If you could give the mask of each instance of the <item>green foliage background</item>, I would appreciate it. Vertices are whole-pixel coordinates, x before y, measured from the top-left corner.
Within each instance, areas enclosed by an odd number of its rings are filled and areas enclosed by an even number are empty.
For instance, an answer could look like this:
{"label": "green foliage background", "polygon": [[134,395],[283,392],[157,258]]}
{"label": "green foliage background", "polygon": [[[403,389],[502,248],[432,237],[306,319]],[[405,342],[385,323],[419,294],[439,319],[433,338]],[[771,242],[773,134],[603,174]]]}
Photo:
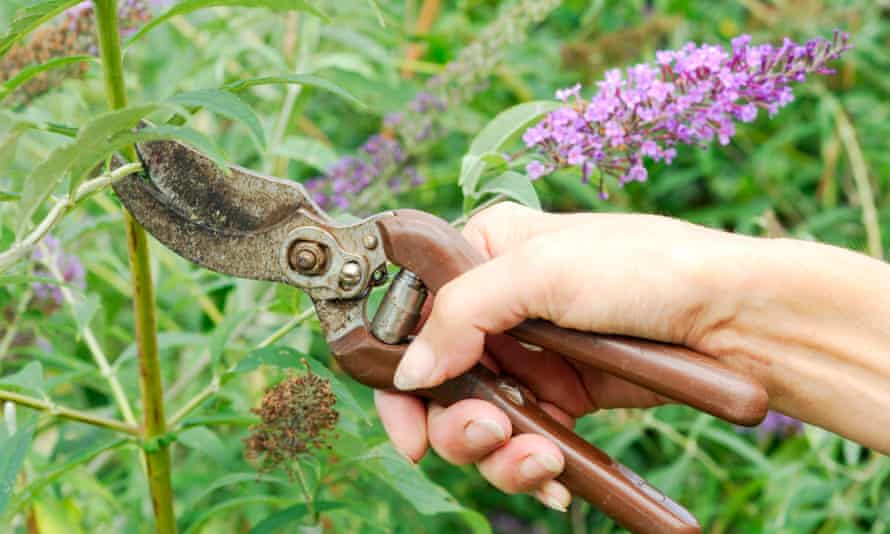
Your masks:
{"label": "green foliage background", "polygon": [[[307,299],[291,288],[225,277],[195,267],[152,242],[164,380],[169,415],[206,390],[207,400],[173,429],[173,479],[179,528],[186,532],[294,532],[298,525],[333,532],[488,532],[611,532],[617,527],[581,502],[564,515],[547,510],[527,496],[506,496],[488,487],[474,469],[450,467],[430,453],[417,469],[405,463],[388,445],[373,410],[370,392],[337,375]],[[567,1],[511,48],[483,91],[444,114],[448,135],[422,150],[417,163],[430,180],[413,190],[396,196],[381,188],[368,208],[411,206],[454,219],[466,208],[457,179],[471,139],[499,111],[525,101],[551,98],[554,90],[580,81],[590,89],[605,69],[651,59],[657,49],[678,47],[688,40],[725,43],[740,32],[752,33],[756,42],[828,36],[835,27],[851,32],[855,49],[845,56],[835,77],[811,81],[797,89],[798,98],[775,119],[744,126],[728,148],[684,149],[673,166],[651,168],[649,184],[632,184],[605,203],[573,173],[562,173],[533,184],[546,210],[614,210],[655,212],[749,234],[794,236],[866,251],[868,230],[883,237],[882,250],[890,245],[890,3],[870,0]],[[215,141],[230,162],[300,180],[312,177],[335,156],[350,154],[380,127],[382,115],[400,109],[498,14],[499,3],[479,0],[445,2],[429,33],[418,36],[412,30],[421,2],[342,0],[316,3],[330,18],[222,6],[196,12],[158,27],[125,51],[126,81],[132,104],[164,100],[178,93],[217,88],[240,79],[309,71],[344,88],[368,107],[314,86],[261,85],[239,93],[259,121],[212,112],[212,105],[188,118],[188,125]],[[589,416],[578,425],[583,434],[692,510],[710,532],[879,533],[890,531],[890,460],[814,427],[790,439],[760,439],[684,407],[672,406],[646,411],[615,411]],[[61,403],[113,417],[116,413],[106,381],[93,364],[84,328],[93,333],[131,400],[139,398],[129,279],[118,201],[107,191],[78,206],[54,232],[69,253],[77,253],[87,270],[86,291],[76,293],[78,305],[55,310],[19,306],[30,285],[23,266],[0,287],[0,334],[18,332],[0,356],[0,377]],[[151,532],[153,523],[138,452],[141,445],[111,432],[18,409],[18,442],[0,423],[0,531],[28,532],[28,521],[39,523],[39,532]],[[309,355],[320,372],[333,367],[343,421],[331,448],[303,459],[301,468],[322,521],[314,526],[298,484],[277,472],[259,477],[243,456],[243,440],[262,392],[283,377],[282,361],[299,367],[298,353]],[[80,126],[105,110],[101,68],[92,63],[84,77],[72,77],[24,107],[9,109],[0,121],[0,191],[21,192],[28,174],[66,139],[49,131],[15,130],[13,118]],[[10,246],[18,222],[13,202],[0,204],[0,251]],[[256,349],[275,332],[286,359]],[[0,29],[6,26],[23,0],[0,4]],[[871,191],[865,194],[854,173],[864,163]],[[420,59],[406,63],[406,46],[423,45]],[[22,470],[12,469],[21,444],[28,448]],[[281,117],[289,91],[295,93],[292,115]],[[877,221],[863,218],[863,203],[876,206]],[[842,136],[845,123],[852,125],[852,136]]]}

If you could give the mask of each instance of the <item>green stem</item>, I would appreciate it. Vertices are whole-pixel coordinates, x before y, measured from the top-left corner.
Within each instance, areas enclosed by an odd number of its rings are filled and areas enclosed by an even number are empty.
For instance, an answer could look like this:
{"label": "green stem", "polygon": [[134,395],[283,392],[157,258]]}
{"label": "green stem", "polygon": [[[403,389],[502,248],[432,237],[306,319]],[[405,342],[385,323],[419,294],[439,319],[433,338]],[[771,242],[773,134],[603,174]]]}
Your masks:
{"label": "green stem", "polygon": [[139,435],[139,429],[135,426],[124,422],[92,415],[82,411],[57,405],[51,402],[5,390],[0,390],[0,400],[7,401],[30,408],[47,412],[56,416],[132,435]]}
{"label": "green stem", "polygon": [[[166,433],[166,427],[156,329],[154,288],[152,283],[146,232],[128,212],[124,215],[129,259],[132,275],[136,341],[140,368],[140,386],[143,403],[143,438],[148,440]],[[99,42],[108,104],[113,110],[127,106],[127,97],[125,89],[116,0],[94,0]],[[149,486],[156,522],[156,529],[159,534],[170,534],[176,532],[170,468],[170,445],[160,445],[155,452],[143,452],[148,472]],[[125,154],[131,161],[136,161],[135,149],[131,147]]]}

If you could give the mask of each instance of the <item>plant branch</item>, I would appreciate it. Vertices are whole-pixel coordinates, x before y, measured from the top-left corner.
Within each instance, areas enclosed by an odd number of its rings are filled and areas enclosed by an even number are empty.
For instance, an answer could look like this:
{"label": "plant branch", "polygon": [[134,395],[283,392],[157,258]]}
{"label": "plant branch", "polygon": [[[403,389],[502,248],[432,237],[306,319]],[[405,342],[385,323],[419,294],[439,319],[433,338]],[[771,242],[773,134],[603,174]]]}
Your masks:
{"label": "plant branch", "polygon": [[[108,359],[89,325],[83,325],[83,337],[92,355],[94,360],[102,375],[108,382],[114,399],[127,424],[135,424],[136,420],[129,401]],[[64,300],[72,309],[72,313],[76,313],[73,308],[76,300],[70,288],[64,285],[65,279],[58,266],[58,262],[52,258],[48,247],[42,245],[45,257],[49,259],[44,264],[55,279],[62,283],[59,287]]]}
{"label": "plant branch", "polygon": [[6,390],[0,389],[0,400],[9,401],[22,406],[46,412],[52,415],[132,435],[139,436],[139,430],[137,426],[120,421],[97,416],[78,410],[57,405],[51,402]]}
{"label": "plant branch", "polygon": [[[132,274],[135,332],[140,370],[140,386],[143,404],[143,439],[148,440],[166,434],[166,428],[156,326],[154,289],[152,281],[146,232],[130,214],[125,212],[125,226],[129,260]],[[127,105],[116,0],[94,0],[97,29],[107,100],[111,109],[121,109]],[[158,534],[172,534],[177,531],[174,512],[170,465],[170,449],[168,444],[160,444],[155,450],[143,452],[147,467],[149,485]],[[135,149],[131,146],[125,154],[130,161],[137,161]]]}
{"label": "plant branch", "polygon": [[82,201],[105,188],[124,176],[141,171],[143,167],[138,163],[131,163],[118,168],[111,172],[85,182],[78,187],[73,195],[59,200],[52,207],[49,212],[33,231],[6,251],[0,254],[0,272],[4,271],[17,261],[28,254],[49,232],[61,219]]}

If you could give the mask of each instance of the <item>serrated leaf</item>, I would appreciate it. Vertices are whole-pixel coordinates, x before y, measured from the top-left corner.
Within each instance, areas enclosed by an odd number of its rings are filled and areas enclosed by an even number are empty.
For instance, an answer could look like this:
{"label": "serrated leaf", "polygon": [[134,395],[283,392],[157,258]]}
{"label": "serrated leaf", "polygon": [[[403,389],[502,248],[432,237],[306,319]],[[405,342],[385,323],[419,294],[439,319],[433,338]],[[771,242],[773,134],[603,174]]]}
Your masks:
{"label": "serrated leaf", "polygon": [[508,171],[486,183],[479,191],[479,195],[486,194],[501,194],[522,204],[540,210],[541,206],[537,193],[530,180],[525,176],[513,171]]}
{"label": "serrated leaf", "polygon": [[243,124],[248,127],[255,140],[261,148],[265,148],[266,140],[264,131],[259,119],[255,113],[242,99],[228,91],[213,89],[204,89],[175,95],[168,99],[169,103],[182,106],[204,108],[212,112]]}
{"label": "serrated leaf", "polygon": [[302,362],[305,358],[312,372],[328,380],[335,395],[338,403],[343,403],[350,412],[363,420],[367,421],[367,416],[359,403],[345,384],[332,372],[325,366],[310,356],[289,347],[281,347],[269,346],[252,351],[221,377],[221,383],[224,384],[239,375],[256,369],[263,365],[269,365],[281,368],[305,368]]}
{"label": "serrated leaf", "polygon": [[159,25],[176,16],[183,15],[201,9],[226,6],[250,8],[263,8],[275,11],[305,11],[325,20],[329,20],[325,14],[305,0],[184,0],[175,4],[169,9],[153,19],[139,30],[126,42],[127,48]]}
{"label": "serrated leaf", "polygon": [[248,88],[261,85],[288,84],[306,85],[327,91],[335,94],[351,102],[361,108],[368,108],[363,102],[344,89],[330,81],[311,74],[289,74],[277,76],[262,77],[236,81],[226,85],[225,89],[236,92],[242,91]]}
{"label": "serrated leaf", "polygon": [[524,129],[544,115],[565,105],[563,103],[552,101],[534,101],[517,105],[500,113],[489,122],[477,135],[472,142],[468,151],[462,162],[459,181],[465,196],[470,196],[475,192],[485,167],[485,162],[482,158],[483,154],[498,152],[502,150],[507,143],[519,136]]}
{"label": "serrated leaf", "polygon": [[23,69],[12,78],[8,80],[0,86],[0,102],[19,87],[26,83],[36,76],[44,72],[67,65],[74,63],[92,61],[96,61],[96,57],[91,56],[80,55],[55,58],[44,63],[27,67]]}
{"label": "serrated leaf", "polygon": [[18,11],[6,34],[0,37],[0,57],[4,56],[20,40],[43,23],[69,8],[77,4],[82,0],[46,0],[26,7]]}
{"label": "serrated leaf", "polygon": [[[32,216],[39,206],[50,194],[63,179],[72,167],[90,168],[115,151],[107,151],[108,140],[117,133],[134,128],[147,115],[158,108],[156,104],[146,104],[105,113],[100,115],[80,129],[76,138],[71,142],[61,146],[52,151],[47,159],[35,168],[25,182],[19,207],[17,235],[21,235],[22,231],[29,225]],[[72,188],[77,186],[73,179]]]}
{"label": "serrated leaf", "polygon": [[220,438],[211,430],[206,427],[196,426],[187,429],[177,434],[177,441],[190,448],[208,455],[219,463],[225,462],[227,458],[225,448]]}
{"label": "serrated leaf", "polygon": [[44,396],[44,380],[42,366],[40,362],[32,361],[16,373],[0,378],[0,389],[8,389],[17,390],[30,395],[35,395],[39,397]]}
{"label": "serrated leaf", "polygon": [[5,424],[0,424],[0,466],[0,514],[4,511],[15,489],[18,474],[23,464],[30,446],[35,428],[33,416],[29,416],[27,421],[20,421],[14,433],[10,433]]}
{"label": "serrated leaf", "polygon": [[317,140],[311,138],[299,136],[289,136],[283,140],[281,144],[271,150],[272,154],[285,157],[308,165],[322,172],[327,172],[335,164],[339,157],[335,151],[329,146]]}

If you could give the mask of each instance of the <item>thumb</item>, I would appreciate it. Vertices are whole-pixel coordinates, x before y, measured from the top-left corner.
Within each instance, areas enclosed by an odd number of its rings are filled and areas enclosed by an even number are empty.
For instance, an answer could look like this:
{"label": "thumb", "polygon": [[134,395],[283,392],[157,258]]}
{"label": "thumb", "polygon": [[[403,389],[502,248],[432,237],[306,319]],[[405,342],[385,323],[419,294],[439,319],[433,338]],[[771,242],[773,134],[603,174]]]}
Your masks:
{"label": "thumb", "polygon": [[525,245],[481,265],[462,275],[442,287],[435,297],[430,315],[419,333],[407,350],[394,376],[394,384],[398,389],[407,390],[431,387],[463,373],[482,357],[486,334],[500,333],[518,324],[528,317],[538,315],[534,307],[539,295],[546,291],[547,277],[533,276],[535,260],[527,258]]}

